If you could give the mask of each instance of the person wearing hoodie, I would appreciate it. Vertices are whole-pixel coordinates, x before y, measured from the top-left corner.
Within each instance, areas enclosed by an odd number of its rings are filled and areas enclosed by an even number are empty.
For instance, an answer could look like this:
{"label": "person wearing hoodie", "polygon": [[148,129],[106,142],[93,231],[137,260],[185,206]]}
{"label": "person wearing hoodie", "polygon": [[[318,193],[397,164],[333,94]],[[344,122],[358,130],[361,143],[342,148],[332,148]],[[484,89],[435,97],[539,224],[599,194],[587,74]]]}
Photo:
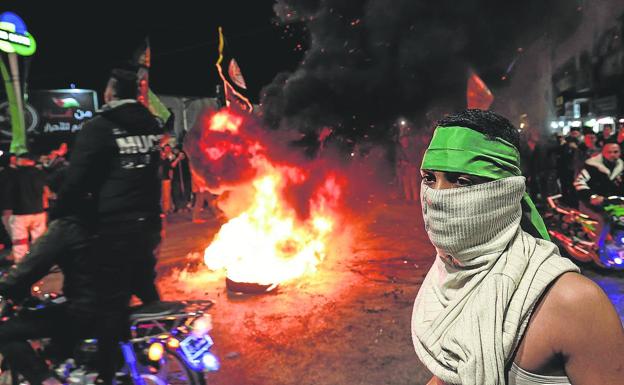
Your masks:
{"label": "person wearing hoodie", "polygon": [[104,93],[105,104],[100,112],[83,126],[74,143],[71,163],[67,171],[64,183],[59,192],[54,217],[84,216],[86,212],[94,233],[92,255],[97,273],[95,280],[99,311],[96,329],[99,345],[100,381],[110,383],[114,374],[118,342],[128,334],[128,306],[131,295],[135,294],[145,303],[157,303],[160,298],[155,285],[156,250],[161,240],[161,220],[159,164],[160,160],[159,149],[164,137],[164,128],[145,106],[137,102],[137,77],[135,72],[115,68],[111,74]]}

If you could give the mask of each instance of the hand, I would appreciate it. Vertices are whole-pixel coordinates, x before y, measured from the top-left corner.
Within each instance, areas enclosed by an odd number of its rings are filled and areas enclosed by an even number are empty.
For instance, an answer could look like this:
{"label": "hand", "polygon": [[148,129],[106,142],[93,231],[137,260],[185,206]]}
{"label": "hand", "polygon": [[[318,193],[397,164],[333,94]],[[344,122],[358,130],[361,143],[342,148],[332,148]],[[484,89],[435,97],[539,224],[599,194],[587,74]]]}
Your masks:
{"label": "hand", "polygon": [[605,198],[603,196],[597,195],[592,195],[592,196],[590,199],[590,204],[594,206],[599,206],[603,203]]}

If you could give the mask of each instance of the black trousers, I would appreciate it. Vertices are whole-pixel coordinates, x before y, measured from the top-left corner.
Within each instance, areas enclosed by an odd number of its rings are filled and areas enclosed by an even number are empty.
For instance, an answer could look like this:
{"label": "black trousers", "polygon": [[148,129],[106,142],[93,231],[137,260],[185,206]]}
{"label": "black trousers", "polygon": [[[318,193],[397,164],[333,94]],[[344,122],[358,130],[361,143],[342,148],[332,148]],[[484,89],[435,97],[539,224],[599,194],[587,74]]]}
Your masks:
{"label": "black trousers", "polygon": [[55,349],[55,353],[62,357],[70,357],[79,340],[89,338],[91,327],[93,320],[88,318],[84,318],[69,311],[66,305],[62,304],[39,310],[24,312],[18,317],[11,319],[0,326],[0,352],[12,370],[23,375],[30,384],[39,384],[44,380],[53,375],[43,359],[37,354],[27,340],[41,338],[52,338]]}
{"label": "black trousers", "polygon": [[559,170],[558,175],[561,188],[562,198],[563,202],[569,206],[575,208],[579,208],[579,200],[577,196],[576,191],[573,185],[575,176],[572,170]]}
{"label": "black trousers", "polygon": [[155,252],[161,240],[160,232],[161,227],[159,218],[155,220],[139,220],[102,225],[94,242],[94,258],[97,264],[98,275],[96,279],[96,285],[99,298],[96,331],[98,342],[98,356],[100,377],[106,384],[111,382],[119,361],[119,342],[129,337],[128,305],[132,294],[136,294],[144,303],[160,300],[154,283],[156,276],[155,270],[156,260]]}

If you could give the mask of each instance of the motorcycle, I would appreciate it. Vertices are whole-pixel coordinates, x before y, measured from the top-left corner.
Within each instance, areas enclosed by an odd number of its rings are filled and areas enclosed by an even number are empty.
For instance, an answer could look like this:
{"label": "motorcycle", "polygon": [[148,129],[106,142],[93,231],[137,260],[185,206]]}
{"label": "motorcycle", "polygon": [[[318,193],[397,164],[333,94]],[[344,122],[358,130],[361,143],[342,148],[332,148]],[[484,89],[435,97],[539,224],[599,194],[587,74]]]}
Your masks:
{"label": "motorcycle", "polygon": [[548,209],[544,216],[548,231],[553,241],[571,258],[582,263],[592,263],[603,269],[624,270],[624,197],[618,196],[610,196],[606,198],[602,206],[604,214],[604,226],[600,234],[596,234],[599,221],[575,209],[566,206],[560,201],[562,194],[547,197]]}
{"label": "motorcycle", "polygon": [[[163,385],[174,384],[205,385],[205,373],[219,370],[219,359],[210,351],[214,343],[208,332],[212,329],[211,317],[206,311],[213,305],[213,301],[187,301],[183,302],[163,302],[155,314],[149,307],[140,307],[133,311],[130,318],[130,339],[119,344],[124,362],[123,368],[116,374],[115,381],[116,385]],[[52,342],[48,339],[30,341],[41,356],[50,362],[55,373],[63,383],[74,385],[93,385],[97,377],[95,366],[97,350],[97,340],[92,339],[84,340],[76,348],[73,357],[51,357],[46,354]],[[35,311],[64,302],[64,297],[46,293],[42,298],[30,297],[25,305],[17,305],[2,299],[1,321],[5,321],[26,311]],[[14,372],[3,362],[1,367],[0,384],[20,385],[26,382],[20,374]]]}

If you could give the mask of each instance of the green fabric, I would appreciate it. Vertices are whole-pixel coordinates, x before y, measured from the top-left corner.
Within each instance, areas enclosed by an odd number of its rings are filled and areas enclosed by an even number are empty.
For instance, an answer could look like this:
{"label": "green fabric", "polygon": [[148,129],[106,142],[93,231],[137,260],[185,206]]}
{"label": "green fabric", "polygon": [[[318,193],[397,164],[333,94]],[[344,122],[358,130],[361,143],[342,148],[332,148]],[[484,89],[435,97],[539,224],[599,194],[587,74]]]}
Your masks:
{"label": "green fabric", "polygon": [[[437,127],[435,131],[430,144],[423,158],[421,169],[468,174],[496,180],[516,176],[522,176],[519,151],[511,143],[499,138],[488,138],[484,134],[468,128],[457,126]],[[541,216],[527,193],[525,193],[523,199],[530,209],[530,220],[544,240],[550,240],[548,232]]]}
{"label": "green fabric", "polygon": [[167,122],[167,121],[171,115],[171,113],[152,90],[148,87],[148,108],[152,114],[158,117],[164,121],[162,122]]}
{"label": "green fabric", "polygon": [[6,94],[9,105],[10,118],[12,130],[12,137],[10,147],[10,151],[18,155],[27,152],[25,129],[25,125],[23,111],[19,111],[16,90],[14,88],[10,75],[3,58],[0,58],[0,73],[5,85]]}

